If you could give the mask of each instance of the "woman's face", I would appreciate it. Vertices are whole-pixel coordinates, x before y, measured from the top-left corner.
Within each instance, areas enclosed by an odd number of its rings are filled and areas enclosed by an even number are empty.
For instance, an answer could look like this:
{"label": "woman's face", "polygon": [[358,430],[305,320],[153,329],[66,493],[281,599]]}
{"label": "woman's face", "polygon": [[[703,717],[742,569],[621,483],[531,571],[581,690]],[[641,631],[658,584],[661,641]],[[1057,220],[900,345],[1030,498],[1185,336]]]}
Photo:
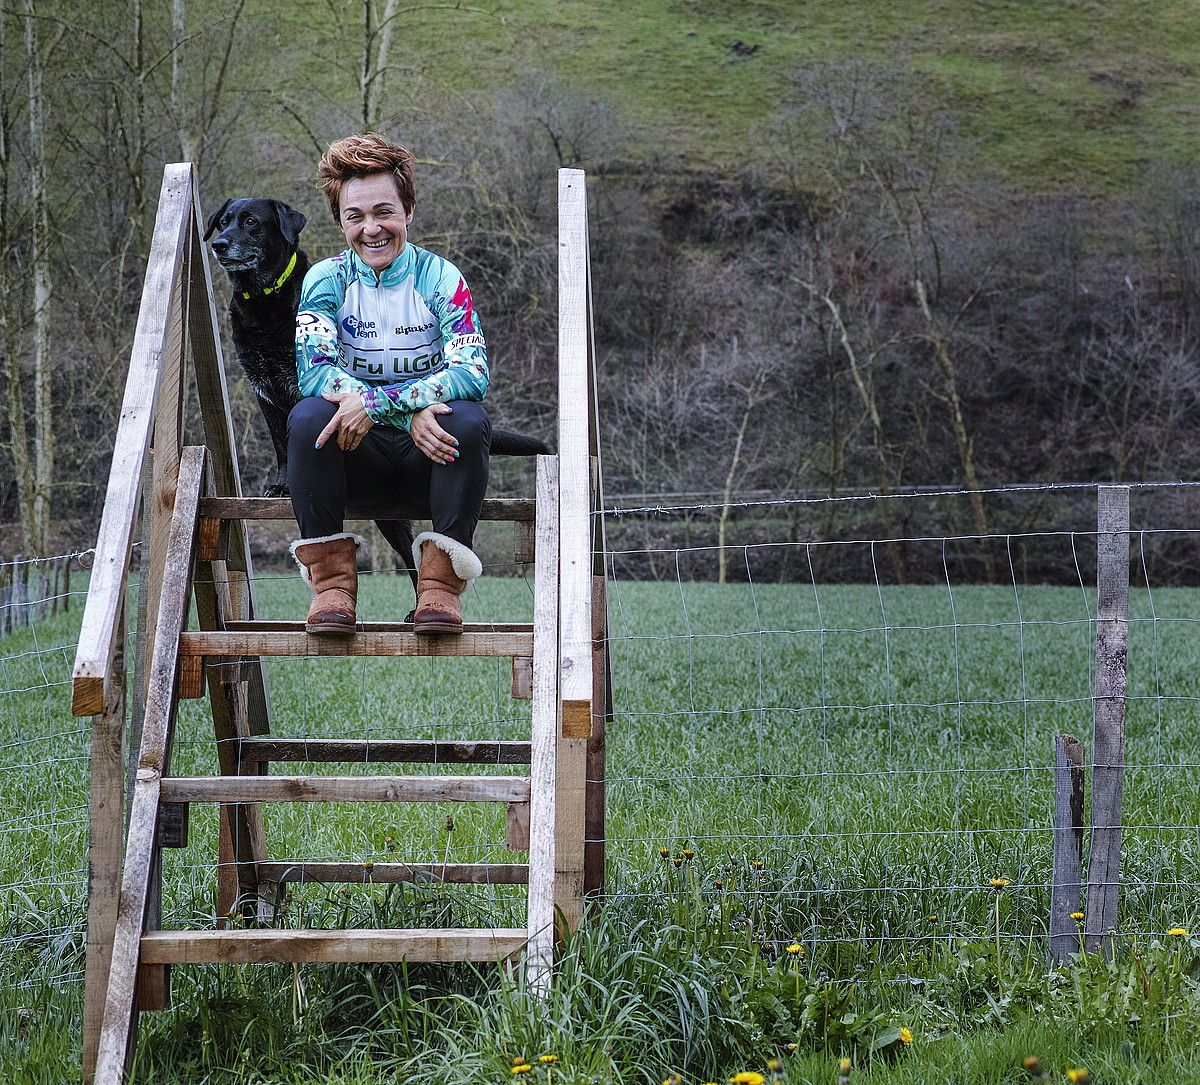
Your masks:
{"label": "woman's face", "polygon": [[347,181],[342,188],[339,201],[340,209],[339,223],[348,244],[369,267],[376,271],[385,270],[402,252],[407,242],[407,228],[412,220],[412,212],[406,213],[400,199],[394,177],[387,173],[377,173]]}

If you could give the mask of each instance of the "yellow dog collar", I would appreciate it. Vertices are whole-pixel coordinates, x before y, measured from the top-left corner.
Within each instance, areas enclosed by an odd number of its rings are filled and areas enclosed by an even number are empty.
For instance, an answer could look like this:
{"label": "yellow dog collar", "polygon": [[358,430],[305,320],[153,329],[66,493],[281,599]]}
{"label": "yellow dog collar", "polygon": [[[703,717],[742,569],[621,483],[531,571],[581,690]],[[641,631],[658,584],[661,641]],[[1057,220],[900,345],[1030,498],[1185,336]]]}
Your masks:
{"label": "yellow dog collar", "polygon": [[[279,289],[288,279],[294,270],[297,260],[298,253],[293,252],[290,261],[283,272],[271,287],[263,288],[262,293],[263,296],[269,295]],[[242,296],[245,300],[249,300],[254,296],[252,292],[242,292]]]}

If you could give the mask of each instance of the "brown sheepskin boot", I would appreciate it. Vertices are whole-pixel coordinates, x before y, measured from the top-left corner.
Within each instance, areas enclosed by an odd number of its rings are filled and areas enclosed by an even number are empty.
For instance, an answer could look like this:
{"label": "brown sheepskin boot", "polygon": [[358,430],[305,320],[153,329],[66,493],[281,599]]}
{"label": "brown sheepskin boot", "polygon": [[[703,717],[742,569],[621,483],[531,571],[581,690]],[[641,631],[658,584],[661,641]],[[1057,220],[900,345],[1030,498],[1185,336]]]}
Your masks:
{"label": "brown sheepskin boot", "polygon": [[478,557],[465,545],[437,532],[424,532],[414,540],[413,549],[414,561],[418,570],[417,603],[413,621],[416,634],[461,634],[463,630],[460,595],[482,573],[482,565]]}
{"label": "brown sheepskin boot", "polygon": [[314,594],[306,619],[306,633],[330,636],[354,635],[356,622],[357,576],[356,550],[365,540],[348,532],[325,537],[298,540],[291,545],[290,550],[300,569],[302,578],[312,587]]}

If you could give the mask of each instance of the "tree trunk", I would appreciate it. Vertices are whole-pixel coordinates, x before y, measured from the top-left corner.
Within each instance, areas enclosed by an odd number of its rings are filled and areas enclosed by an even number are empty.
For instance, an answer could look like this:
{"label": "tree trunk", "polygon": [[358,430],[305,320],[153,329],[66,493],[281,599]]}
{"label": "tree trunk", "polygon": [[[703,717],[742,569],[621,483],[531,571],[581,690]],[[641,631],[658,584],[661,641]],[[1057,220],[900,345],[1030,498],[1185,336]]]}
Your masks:
{"label": "tree trunk", "polygon": [[55,446],[51,389],[50,328],[51,279],[46,177],[45,122],[43,97],[42,56],[38,48],[35,0],[25,0],[28,77],[28,112],[30,147],[30,189],[32,204],[32,260],[34,316],[34,382],[35,482],[30,530],[26,545],[34,555],[43,556],[49,554],[51,492],[54,481]]}

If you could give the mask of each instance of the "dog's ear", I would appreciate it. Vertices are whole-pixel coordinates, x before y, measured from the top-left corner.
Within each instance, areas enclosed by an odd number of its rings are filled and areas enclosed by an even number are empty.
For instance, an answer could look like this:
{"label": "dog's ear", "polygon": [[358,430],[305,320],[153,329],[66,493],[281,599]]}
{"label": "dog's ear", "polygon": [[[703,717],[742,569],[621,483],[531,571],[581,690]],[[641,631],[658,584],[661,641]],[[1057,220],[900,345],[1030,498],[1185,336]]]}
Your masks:
{"label": "dog's ear", "polygon": [[225,202],[209,219],[207,223],[206,230],[203,236],[203,241],[208,241],[215,231],[220,220],[229,206],[234,201],[231,199]]}
{"label": "dog's ear", "polygon": [[307,224],[307,219],[305,215],[279,200],[270,200],[282,234],[289,246],[296,246],[301,232]]}

